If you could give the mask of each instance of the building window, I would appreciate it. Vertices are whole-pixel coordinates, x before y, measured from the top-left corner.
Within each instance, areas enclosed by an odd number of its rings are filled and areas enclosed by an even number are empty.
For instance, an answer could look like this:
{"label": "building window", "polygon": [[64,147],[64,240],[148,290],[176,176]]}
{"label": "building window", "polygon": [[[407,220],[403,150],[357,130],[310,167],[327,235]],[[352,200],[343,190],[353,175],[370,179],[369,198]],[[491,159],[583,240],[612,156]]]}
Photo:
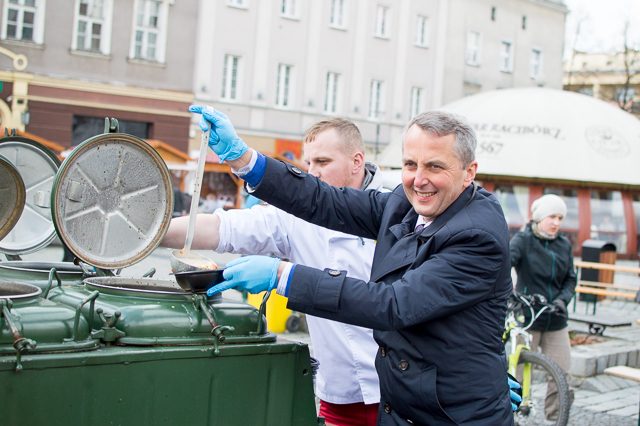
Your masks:
{"label": "building window", "polygon": [[382,81],[372,80],[371,85],[370,94],[369,117],[370,119],[375,120],[379,118],[380,114],[380,109],[382,93]]}
{"label": "building window", "polygon": [[418,15],[416,23],[416,30],[414,44],[421,47],[427,47],[428,45],[427,21],[427,17]]}
{"label": "building window", "polygon": [[248,4],[249,0],[227,0],[227,5],[233,7],[239,8],[246,9],[248,8]]}
{"label": "building window", "polygon": [[594,90],[592,86],[590,87],[584,87],[577,89],[577,92],[588,96],[594,96]]}
{"label": "building window", "polygon": [[527,21],[526,16],[523,16],[522,19],[522,28],[523,30],[526,29],[526,23]]}
{"label": "building window", "polygon": [[290,106],[290,86],[291,78],[292,66],[288,65],[280,64],[278,70],[278,76],[276,94],[276,106],[286,108]]}
{"label": "building window", "polygon": [[481,49],[481,33],[476,31],[469,31],[467,38],[467,53],[466,64],[474,66],[479,66],[481,62],[481,55],[480,57]]}
{"label": "building window", "polygon": [[513,70],[513,46],[512,42],[506,40],[502,40],[500,47],[500,71],[505,72],[511,73]]}
{"label": "building window", "polygon": [[378,5],[377,7],[374,34],[376,37],[387,38],[389,37],[389,8],[382,6]]}
{"label": "building window", "polygon": [[417,87],[413,87],[411,93],[410,116],[412,118],[419,114],[422,110],[423,89]]}
{"label": "building window", "polygon": [[326,113],[336,113],[337,111],[338,88],[339,78],[339,73],[329,72],[327,74],[326,88],[325,105],[324,109]]}
{"label": "building window", "polygon": [[591,209],[591,239],[606,241],[615,244],[617,249],[617,253],[622,254],[627,254],[627,231],[624,213],[624,208],[621,191],[600,191],[592,190],[590,203]]}
{"label": "building window", "polygon": [[[72,137],[71,146],[77,145],[90,138],[103,133],[105,121],[104,117],[78,116],[74,115],[72,125]],[[144,139],[149,139],[151,123],[125,120],[119,120],[119,132],[129,134]]]}
{"label": "building window", "polygon": [[169,5],[173,4],[175,0],[134,0],[134,10],[132,40],[131,44],[130,53],[131,58],[164,63],[165,59],[166,43],[166,30],[168,21]]}
{"label": "building window", "polygon": [[496,184],[493,193],[501,205],[506,220],[509,227],[510,237],[512,237],[528,222],[529,212],[529,186],[523,185],[501,184]]}
{"label": "building window", "polygon": [[72,50],[90,51],[105,54],[110,54],[110,39],[112,15],[112,0],[77,0],[76,4],[75,23],[72,44]]}
{"label": "building window", "polygon": [[496,7],[492,7],[491,12],[491,20],[494,21],[496,20]]}
{"label": "building window", "polygon": [[542,49],[537,48],[533,48],[531,52],[530,65],[530,78],[534,79],[542,75],[542,62],[543,58]]}
{"label": "building window", "polygon": [[2,30],[2,39],[17,40],[42,44],[44,31],[44,12],[46,1],[26,0],[10,0],[4,2],[4,7],[3,11],[4,23]]}
{"label": "building window", "polygon": [[288,18],[297,18],[297,12],[298,14],[297,5],[297,0],[282,0],[281,13],[282,16]]}
{"label": "building window", "polygon": [[336,28],[344,29],[346,27],[345,4],[346,0],[331,0],[331,5],[330,26]]}
{"label": "building window", "polygon": [[224,60],[222,78],[221,98],[227,100],[235,100],[237,99],[236,95],[237,81],[239,57],[230,55],[225,55]]}

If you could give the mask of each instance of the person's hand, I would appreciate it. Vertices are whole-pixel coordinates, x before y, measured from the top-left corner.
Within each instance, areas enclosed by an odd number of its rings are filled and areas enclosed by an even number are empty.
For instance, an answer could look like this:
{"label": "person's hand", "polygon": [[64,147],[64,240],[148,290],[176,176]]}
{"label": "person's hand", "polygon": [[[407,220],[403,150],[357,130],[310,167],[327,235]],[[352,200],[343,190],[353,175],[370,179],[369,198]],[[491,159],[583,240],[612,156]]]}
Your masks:
{"label": "person's hand", "polygon": [[521,386],[514,377],[510,374],[508,374],[508,383],[510,390],[510,395],[512,410],[516,411],[522,401],[522,393]]}
{"label": "person's hand", "polygon": [[264,256],[246,256],[234,260],[228,263],[223,273],[225,281],[211,288],[207,291],[207,295],[211,296],[228,289],[245,290],[253,294],[273,290],[277,284],[277,273],[280,263],[280,259]]}
{"label": "person's hand", "polygon": [[199,124],[203,132],[210,131],[208,145],[219,156],[221,164],[224,160],[232,161],[238,159],[248,150],[248,147],[242,139],[238,137],[234,127],[230,120],[224,113],[214,110],[213,107],[193,105],[189,107],[189,112],[202,114]]}
{"label": "person's hand", "polygon": [[566,305],[564,301],[560,299],[557,299],[552,302],[555,308],[553,312],[559,315],[566,316],[567,312]]}

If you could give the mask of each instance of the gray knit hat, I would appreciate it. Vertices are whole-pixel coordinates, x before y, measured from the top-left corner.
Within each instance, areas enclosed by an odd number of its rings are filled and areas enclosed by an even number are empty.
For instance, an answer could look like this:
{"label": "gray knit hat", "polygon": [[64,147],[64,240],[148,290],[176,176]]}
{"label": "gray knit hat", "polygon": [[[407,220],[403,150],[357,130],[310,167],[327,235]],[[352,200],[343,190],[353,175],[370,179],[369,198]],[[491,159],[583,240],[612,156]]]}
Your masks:
{"label": "gray knit hat", "polygon": [[559,196],[552,194],[547,194],[534,201],[531,206],[532,216],[532,220],[537,223],[550,215],[559,214],[566,218],[567,208],[565,201]]}

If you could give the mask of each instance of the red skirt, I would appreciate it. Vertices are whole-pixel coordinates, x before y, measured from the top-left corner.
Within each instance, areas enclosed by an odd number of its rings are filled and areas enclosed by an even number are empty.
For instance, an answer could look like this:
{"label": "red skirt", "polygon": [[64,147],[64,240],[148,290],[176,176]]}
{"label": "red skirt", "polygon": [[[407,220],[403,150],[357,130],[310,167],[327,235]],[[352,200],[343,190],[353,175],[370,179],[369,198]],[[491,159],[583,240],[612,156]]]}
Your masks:
{"label": "red skirt", "polygon": [[335,404],[326,402],[321,400],[319,415],[325,418],[325,423],[340,426],[376,426],[379,403],[365,405],[363,402],[348,404]]}

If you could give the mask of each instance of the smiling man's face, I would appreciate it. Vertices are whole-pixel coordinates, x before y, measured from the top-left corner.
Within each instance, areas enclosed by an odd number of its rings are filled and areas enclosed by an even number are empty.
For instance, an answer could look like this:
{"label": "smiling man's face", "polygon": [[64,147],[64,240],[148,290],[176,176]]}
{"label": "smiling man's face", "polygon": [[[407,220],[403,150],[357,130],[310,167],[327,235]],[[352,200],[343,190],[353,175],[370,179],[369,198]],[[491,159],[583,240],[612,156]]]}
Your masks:
{"label": "smiling man's face", "polygon": [[474,161],[463,170],[460,160],[454,154],[455,133],[444,136],[433,135],[424,131],[418,126],[414,124],[407,132],[404,143],[402,178],[404,191],[417,213],[424,217],[427,222],[434,220],[447,209],[474,180],[478,164]]}

